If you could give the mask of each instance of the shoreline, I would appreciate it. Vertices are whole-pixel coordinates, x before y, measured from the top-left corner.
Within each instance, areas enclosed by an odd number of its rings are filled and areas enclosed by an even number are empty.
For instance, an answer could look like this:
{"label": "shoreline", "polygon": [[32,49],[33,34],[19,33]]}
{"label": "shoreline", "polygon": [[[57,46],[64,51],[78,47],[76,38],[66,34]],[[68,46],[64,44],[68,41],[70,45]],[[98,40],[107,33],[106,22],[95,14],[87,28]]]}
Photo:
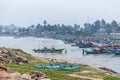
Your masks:
{"label": "shoreline", "polygon": [[[62,62],[75,63],[81,63],[81,64],[90,66],[94,68],[99,69],[101,67],[103,68],[101,69],[104,69],[115,72],[115,73],[119,74],[119,73],[107,68],[108,67],[100,66],[100,67],[97,66],[93,64],[91,64],[82,60],[81,60],[78,62],[68,60],[66,61],[67,60],[57,59],[47,58],[43,58],[46,59],[52,61]],[[40,57],[42,58],[44,57]],[[28,53],[28,52],[27,51],[27,53]],[[32,54],[32,56],[33,56],[33,55]]]}
{"label": "shoreline", "polygon": [[[101,71],[111,75],[114,76],[120,77],[120,73],[117,72],[109,68],[102,66],[99,67],[93,64],[88,64],[81,61],[81,63],[80,64],[94,68],[98,70],[102,70]],[[65,62],[73,64],[77,64],[79,62],[67,61],[64,60],[58,59],[47,58],[39,57],[40,59],[52,62]]]}
{"label": "shoreline", "polygon": [[[12,49],[4,48],[6,49],[1,49],[2,51],[2,53],[6,53],[6,55],[10,54],[12,55],[16,55],[20,57],[23,57],[21,61],[16,62],[16,60],[15,62],[12,56],[12,59],[11,59],[13,63],[9,62],[10,63],[4,63],[4,65],[12,70],[12,69],[20,73],[21,75],[26,74],[29,72],[34,71],[41,72],[47,76],[47,78],[52,79],[50,80],[54,79],[67,80],[67,79],[80,80],[80,79],[85,80],[89,80],[87,79],[94,80],[103,80],[103,79],[112,77],[113,78],[118,78],[119,80],[120,76],[118,73],[117,73],[107,68],[99,68],[93,65],[90,65],[85,63],[85,64],[79,62],[79,64],[81,64],[81,66],[77,69],[79,70],[71,71],[66,71],[59,69],[58,70],[54,69],[50,70],[52,69],[46,69],[40,68],[42,69],[37,68],[34,66],[33,65],[41,63],[46,64],[57,64],[62,63],[66,64],[66,63],[71,65],[76,63],[78,62],[73,62],[69,60],[68,61],[66,60],[59,59],[45,58],[33,55],[29,55],[29,54],[20,49]],[[17,57],[15,57],[15,60],[20,59]],[[4,59],[4,55],[3,58],[4,62],[5,61]],[[11,58],[11,56],[9,56],[7,57]],[[84,60],[80,61],[82,62]],[[22,62],[23,64],[20,63]],[[27,63],[26,61],[27,59]],[[24,68],[23,66],[24,64]],[[15,80],[17,80],[16,78]]]}

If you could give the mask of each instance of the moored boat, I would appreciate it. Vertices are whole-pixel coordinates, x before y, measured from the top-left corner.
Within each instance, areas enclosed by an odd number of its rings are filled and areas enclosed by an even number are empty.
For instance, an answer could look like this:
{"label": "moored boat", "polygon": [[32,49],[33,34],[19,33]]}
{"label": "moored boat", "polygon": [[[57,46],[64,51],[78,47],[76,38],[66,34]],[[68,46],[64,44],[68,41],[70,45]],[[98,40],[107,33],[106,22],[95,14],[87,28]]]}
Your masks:
{"label": "moored boat", "polygon": [[64,65],[60,67],[64,70],[75,70],[79,68],[81,64],[75,64],[71,66],[67,65]]}
{"label": "moored boat", "polygon": [[47,68],[54,69],[61,68],[61,66],[65,65],[63,64],[46,64],[45,67]]}
{"label": "moored boat", "polygon": [[37,68],[44,68],[55,69],[62,68],[60,67],[64,66],[64,64],[35,64],[33,65]]}
{"label": "moored boat", "polygon": [[46,47],[43,48],[45,49],[33,49],[34,52],[39,53],[62,53],[62,52],[64,49],[65,48],[61,49],[54,49],[56,48],[49,49]]}
{"label": "moored boat", "polygon": [[44,68],[46,66],[43,64],[34,64],[35,67],[40,68]]}
{"label": "moored boat", "polygon": [[91,54],[95,51],[94,50],[90,49],[83,49],[83,53],[84,52],[87,54]]}

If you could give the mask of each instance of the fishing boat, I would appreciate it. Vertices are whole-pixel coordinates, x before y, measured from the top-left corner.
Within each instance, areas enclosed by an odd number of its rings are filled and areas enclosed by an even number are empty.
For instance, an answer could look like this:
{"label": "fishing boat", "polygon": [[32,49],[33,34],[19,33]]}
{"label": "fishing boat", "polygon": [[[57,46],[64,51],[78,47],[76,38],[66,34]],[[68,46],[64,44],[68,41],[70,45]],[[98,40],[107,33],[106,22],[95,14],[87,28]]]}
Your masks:
{"label": "fishing boat", "polygon": [[60,67],[65,65],[63,64],[35,64],[33,65],[37,68],[44,68],[55,69],[62,68]]}
{"label": "fishing boat", "polygon": [[40,68],[44,68],[46,66],[43,64],[34,64],[35,67]]}
{"label": "fishing boat", "polygon": [[114,54],[113,53],[110,49],[106,48],[103,49],[107,52],[106,53],[110,54]]}
{"label": "fishing boat", "polygon": [[45,46],[45,42],[43,41],[44,46],[43,44],[44,49],[43,47],[43,49],[39,49],[39,44],[40,46],[39,41],[38,39],[38,49],[34,49],[32,50],[36,53],[63,53],[61,52],[65,49],[64,48],[60,49],[56,49],[55,46],[55,45],[51,48],[49,48]]}
{"label": "fishing boat", "polygon": [[120,50],[114,49],[112,50],[111,51],[116,55],[120,55]]}
{"label": "fishing boat", "polygon": [[101,53],[101,49],[97,48],[91,48],[87,49],[83,49],[83,55],[85,51],[86,54],[100,54]]}
{"label": "fishing boat", "polygon": [[65,65],[63,64],[46,64],[45,67],[50,69],[54,69],[61,68],[61,66]]}
{"label": "fishing boat", "polygon": [[104,50],[109,54],[111,54],[120,55],[120,50],[118,49],[119,50],[115,49],[109,49],[105,48]]}
{"label": "fishing boat", "polygon": [[85,54],[90,54],[94,53],[94,50],[93,50],[89,48],[90,49],[83,49],[83,52],[87,53]]}
{"label": "fishing boat", "polygon": [[46,47],[43,48],[45,49],[33,49],[34,52],[39,53],[62,53],[62,52],[64,49],[65,48],[61,49],[56,49],[54,48],[50,49]]}
{"label": "fishing boat", "polygon": [[64,65],[60,67],[64,70],[75,70],[79,68],[81,64],[75,64],[71,66],[67,65]]}

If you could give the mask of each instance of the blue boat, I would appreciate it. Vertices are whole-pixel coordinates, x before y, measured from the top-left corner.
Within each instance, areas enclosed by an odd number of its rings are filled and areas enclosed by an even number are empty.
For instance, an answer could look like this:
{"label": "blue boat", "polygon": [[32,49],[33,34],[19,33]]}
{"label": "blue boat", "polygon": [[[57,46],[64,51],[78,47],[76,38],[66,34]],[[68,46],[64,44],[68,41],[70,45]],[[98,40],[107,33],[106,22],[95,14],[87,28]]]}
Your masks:
{"label": "blue boat", "polygon": [[107,52],[106,53],[110,54],[114,54],[113,53],[110,49],[106,48],[103,49]]}
{"label": "blue boat", "polygon": [[83,43],[76,43],[76,45],[80,48],[84,48],[85,46],[85,44]]}
{"label": "blue boat", "polygon": [[65,65],[63,64],[34,64],[35,67],[40,68],[47,68],[54,69],[61,68],[61,66]]}
{"label": "blue boat", "polygon": [[83,49],[83,52],[87,53],[85,54],[90,54],[94,53],[94,50],[90,49]]}
{"label": "blue boat", "polygon": [[37,68],[44,68],[45,66],[45,64],[35,64],[33,65]]}
{"label": "blue boat", "polygon": [[46,64],[45,66],[46,68],[55,69],[61,68],[61,66],[65,65],[63,64]]}
{"label": "blue boat", "polygon": [[114,49],[112,50],[111,50],[114,54],[119,55],[120,55],[120,50],[116,50]]}
{"label": "blue boat", "polygon": [[104,50],[109,54],[113,54],[120,55],[120,50],[113,49],[109,49],[105,48]]}
{"label": "blue boat", "polygon": [[67,65],[64,65],[60,67],[64,70],[75,70],[79,68],[81,64],[75,64],[71,66]]}

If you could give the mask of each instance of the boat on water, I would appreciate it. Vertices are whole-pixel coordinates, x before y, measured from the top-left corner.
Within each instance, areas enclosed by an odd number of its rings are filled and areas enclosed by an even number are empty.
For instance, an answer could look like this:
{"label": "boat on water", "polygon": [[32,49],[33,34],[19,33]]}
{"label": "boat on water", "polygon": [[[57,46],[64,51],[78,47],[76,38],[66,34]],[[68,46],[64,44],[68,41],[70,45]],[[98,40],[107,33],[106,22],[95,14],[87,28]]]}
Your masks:
{"label": "boat on water", "polygon": [[64,65],[60,67],[64,70],[75,70],[79,68],[81,64],[75,64],[71,66],[69,65]]}
{"label": "boat on water", "polygon": [[83,49],[83,55],[85,51],[86,54],[100,54],[100,49],[98,48],[89,48],[87,49]]}
{"label": "boat on water", "polygon": [[43,45],[44,43],[43,47],[45,48],[39,49],[39,44],[40,46],[39,41],[38,39],[38,49],[34,49],[32,50],[36,53],[63,53],[61,52],[65,49],[64,48],[60,49],[62,48],[59,49],[55,48],[55,42],[52,48],[49,48],[45,46],[45,41],[43,41]]}
{"label": "boat on water", "polygon": [[111,49],[105,48],[104,50],[109,54],[111,54],[120,55],[120,50],[118,49],[119,50],[115,49]]}
{"label": "boat on water", "polygon": [[33,49],[34,52],[39,53],[63,53],[61,52],[65,49],[64,48],[62,49],[58,49],[52,48],[50,49],[46,47],[42,48],[44,49]]}
{"label": "boat on water", "polygon": [[94,50],[90,49],[83,49],[83,52],[87,53],[85,54],[90,54],[94,53]]}
{"label": "boat on water", "polygon": [[72,46],[78,46],[80,48],[85,48],[92,47],[94,45],[91,43],[76,43],[71,45]]}

